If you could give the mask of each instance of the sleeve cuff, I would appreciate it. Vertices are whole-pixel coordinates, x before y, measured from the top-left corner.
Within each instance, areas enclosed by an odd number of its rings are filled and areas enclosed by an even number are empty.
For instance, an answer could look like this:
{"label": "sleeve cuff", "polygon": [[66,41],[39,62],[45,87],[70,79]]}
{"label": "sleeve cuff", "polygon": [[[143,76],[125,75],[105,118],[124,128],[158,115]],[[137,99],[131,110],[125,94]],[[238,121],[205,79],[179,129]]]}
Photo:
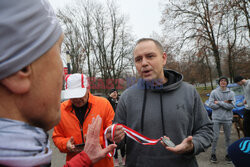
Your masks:
{"label": "sleeve cuff", "polygon": [[67,164],[63,166],[65,167],[91,167],[93,166],[92,162],[87,154],[83,151],[81,152],[75,156],[70,160],[65,163]]}
{"label": "sleeve cuff", "polygon": [[87,166],[92,166],[93,165],[92,162],[87,154],[83,151],[80,153],[81,160],[86,162],[83,164],[89,165]]}

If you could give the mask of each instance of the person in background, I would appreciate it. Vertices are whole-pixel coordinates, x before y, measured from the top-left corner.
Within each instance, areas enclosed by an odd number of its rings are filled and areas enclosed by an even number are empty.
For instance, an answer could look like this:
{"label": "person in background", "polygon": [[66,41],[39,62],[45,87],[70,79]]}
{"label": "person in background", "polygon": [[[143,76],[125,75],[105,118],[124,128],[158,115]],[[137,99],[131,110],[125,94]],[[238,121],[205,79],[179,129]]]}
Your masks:
{"label": "person in background", "polygon": [[[0,151],[0,166],[50,166],[52,156],[52,152],[50,148],[47,131],[53,128],[60,120],[60,97],[63,80],[63,70],[62,61],[60,56],[61,46],[63,39],[63,33],[54,13],[49,3],[45,0],[28,0],[24,1],[14,0],[1,0],[0,3]],[[84,150],[77,157],[66,163],[66,166],[82,166],[87,167],[97,162],[101,159],[116,146],[114,145],[103,150],[98,142],[97,142],[100,130],[101,118],[93,119],[87,134],[87,140]]]}
{"label": "person in background", "polygon": [[[119,150],[120,150],[122,158],[122,164],[123,166],[127,164],[125,163],[126,159],[126,156],[125,158],[126,154],[125,145],[126,141],[125,143],[125,138],[119,143],[118,143],[115,153],[114,158],[115,158],[114,162],[114,166],[119,166],[118,151]],[[118,93],[116,89],[111,89],[111,91],[109,93],[108,99],[114,110],[115,112],[118,103],[119,97]]]}
{"label": "person in background", "polygon": [[[214,124],[213,125],[214,136],[212,146],[212,151],[210,159],[211,162],[216,163],[217,161],[216,152],[216,148],[220,132],[221,125],[223,128],[225,136],[226,148],[226,153],[230,144],[231,135],[231,131],[233,115],[232,109],[234,108],[235,99],[234,98],[234,94],[228,87],[227,89],[228,81],[227,77],[224,76],[220,77],[218,81],[219,87],[212,91],[210,96],[209,99],[209,105],[213,111],[212,112],[212,120]],[[227,153],[224,159],[229,162],[232,160],[230,158]]]}
{"label": "person in background", "polygon": [[245,99],[244,102],[245,106],[243,120],[243,125],[244,135],[250,137],[250,80],[247,80],[242,77],[242,76],[237,76],[234,78],[234,82],[243,87]]}
{"label": "person in background", "polygon": [[118,103],[119,98],[118,93],[116,89],[111,89],[108,96],[108,99],[113,108],[114,112],[116,108]]}
{"label": "person in background", "polygon": [[[136,84],[124,91],[121,96],[116,111],[114,123],[118,123],[123,124],[149,138],[156,139],[165,136],[169,137],[176,146],[170,147],[159,143],[151,146],[149,145],[145,146],[138,143],[127,137],[126,140],[126,165],[129,167],[147,167],[178,166],[193,167],[198,166],[195,156],[204,151],[211,145],[213,132],[212,129],[212,123],[209,118],[199,95],[195,88],[191,85],[183,81],[183,76],[176,71],[163,69],[167,61],[167,56],[163,49],[162,45],[158,41],[151,38],[143,38],[137,41],[133,52],[135,65],[138,73],[141,77]],[[121,141],[125,136],[122,125],[117,125],[115,129],[114,139],[115,143]],[[107,137],[111,142],[111,128],[107,129]]]}
{"label": "person in background", "polygon": [[[85,136],[88,130],[88,126],[94,118],[98,115],[102,118],[102,124],[100,132],[99,140],[102,147],[104,146],[103,135],[106,128],[111,125],[114,117],[114,113],[113,109],[108,100],[102,97],[95,96],[90,93],[88,85],[87,77],[83,74],[76,73],[74,74],[70,74],[65,77],[65,84],[64,99],[70,99],[61,103],[61,119],[58,125],[55,125],[52,138],[55,144],[62,153],[67,153],[66,161],[68,161],[83,150],[85,147]],[[94,163],[94,167],[110,167],[114,166],[113,162],[113,158],[107,156],[95,164]]]}
{"label": "person in background", "polygon": [[[235,166],[236,167],[249,167],[250,161],[250,137],[248,132],[247,135],[243,138],[239,139],[229,146],[228,150],[228,154],[232,161]],[[250,125],[248,124],[247,123],[245,129],[250,129]]]}

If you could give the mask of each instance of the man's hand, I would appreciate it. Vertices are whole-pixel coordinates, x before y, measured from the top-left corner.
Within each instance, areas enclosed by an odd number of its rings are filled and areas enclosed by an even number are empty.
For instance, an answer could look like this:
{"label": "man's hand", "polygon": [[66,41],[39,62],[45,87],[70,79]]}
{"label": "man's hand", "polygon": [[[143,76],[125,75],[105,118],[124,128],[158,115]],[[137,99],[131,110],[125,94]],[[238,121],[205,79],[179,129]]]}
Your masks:
{"label": "man's hand", "polygon": [[[117,144],[118,143],[123,140],[123,139],[125,136],[125,134],[122,126],[121,125],[117,125],[115,129],[114,140]],[[111,141],[113,141],[111,137],[111,129],[110,127],[107,131],[106,135],[108,140]]]}
{"label": "man's hand", "polygon": [[83,147],[77,148],[76,146],[75,148],[74,139],[72,135],[71,138],[68,140],[67,145],[67,150],[69,150],[69,152],[81,152],[83,149]]}
{"label": "man's hand", "polygon": [[102,120],[100,116],[98,115],[97,117],[92,119],[92,122],[89,126],[88,124],[88,129],[86,139],[85,148],[84,146],[84,151],[89,157],[93,164],[97,162],[103,158],[106,157],[107,154],[117,147],[114,143],[110,145],[106,148],[102,149],[99,139],[101,124],[102,124]]}
{"label": "man's hand", "polygon": [[218,101],[216,100],[213,102],[216,104],[218,104]]}
{"label": "man's hand", "polygon": [[188,136],[190,137],[185,138],[182,142],[181,144],[177,145],[174,147],[169,147],[164,144],[162,140],[161,142],[166,149],[177,154],[181,154],[191,152],[193,151],[194,147],[192,140],[192,136]]}

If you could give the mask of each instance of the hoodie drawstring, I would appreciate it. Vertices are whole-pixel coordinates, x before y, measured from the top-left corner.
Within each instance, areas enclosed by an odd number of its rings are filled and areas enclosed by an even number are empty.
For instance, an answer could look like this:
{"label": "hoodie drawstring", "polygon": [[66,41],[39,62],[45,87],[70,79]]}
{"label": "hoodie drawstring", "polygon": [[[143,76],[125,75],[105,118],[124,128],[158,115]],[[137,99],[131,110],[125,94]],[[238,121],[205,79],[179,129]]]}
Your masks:
{"label": "hoodie drawstring", "polygon": [[147,93],[146,85],[145,84],[144,94],[143,105],[142,110],[141,123],[141,131],[143,134],[144,126],[144,116],[146,103]]}
{"label": "hoodie drawstring", "polygon": [[161,111],[161,115],[162,127],[162,131],[163,135],[166,135],[165,130],[165,126],[163,118],[164,118],[163,115],[163,108],[162,95],[162,90],[160,90],[160,99]]}
{"label": "hoodie drawstring", "polygon": [[[141,131],[143,134],[144,126],[144,121],[145,109],[147,97],[147,89],[145,84],[144,94],[143,105],[142,109],[141,124]],[[161,114],[162,130],[163,135],[166,135],[165,128],[165,126],[163,118],[164,118],[163,115],[163,109],[162,94],[162,90],[160,90],[160,98]]]}

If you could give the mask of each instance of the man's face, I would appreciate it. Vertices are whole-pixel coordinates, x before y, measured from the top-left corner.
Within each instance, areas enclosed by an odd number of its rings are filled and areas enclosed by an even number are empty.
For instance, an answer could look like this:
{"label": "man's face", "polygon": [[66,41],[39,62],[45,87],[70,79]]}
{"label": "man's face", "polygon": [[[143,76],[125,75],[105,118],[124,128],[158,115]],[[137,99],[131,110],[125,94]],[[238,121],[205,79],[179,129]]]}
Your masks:
{"label": "man's face", "polygon": [[149,41],[143,41],[138,44],[137,45],[134,50],[134,59],[136,68],[140,76],[144,79],[148,81],[156,80],[160,80],[164,81],[165,76],[164,78],[163,68],[166,63],[166,60],[167,58],[165,53],[161,53],[153,41],[147,40]]}
{"label": "man's face", "polygon": [[243,84],[243,80],[240,81],[236,83],[239,85],[242,86]]}
{"label": "man's face", "polygon": [[227,80],[225,79],[221,79],[220,82],[220,86],[222,87],[226,87],[227,85]]}
{"label": "man's face", "polygon": [[31,90],[27,94],[24,102],[21,106],[22,113],[29,123],[36,126],[40,127],[46,130],[48,130],[55,126],[60,120],[60,96],[62,88],[63,82],[63,68],[62,61],[60,55],[61,50],[61,46],[63,39],[63,35],[61,35],[60,39],[55,43],[53,47],[37,60],[30,65],[32,70],[31,79]]}
{"label": "man's face", "polygon": [[116,99],[117,99],[118,93],[117,95],[117,91],[115,91],[111,93],[110,96],[111,98]]}
{"label": "man's face", "polygon": [[74,98],[70,99],[73,105],[77,107],[82,107],[87,103],[89,95],[88,91],[89,93],[88,89],[84,97],[80,98]]}

